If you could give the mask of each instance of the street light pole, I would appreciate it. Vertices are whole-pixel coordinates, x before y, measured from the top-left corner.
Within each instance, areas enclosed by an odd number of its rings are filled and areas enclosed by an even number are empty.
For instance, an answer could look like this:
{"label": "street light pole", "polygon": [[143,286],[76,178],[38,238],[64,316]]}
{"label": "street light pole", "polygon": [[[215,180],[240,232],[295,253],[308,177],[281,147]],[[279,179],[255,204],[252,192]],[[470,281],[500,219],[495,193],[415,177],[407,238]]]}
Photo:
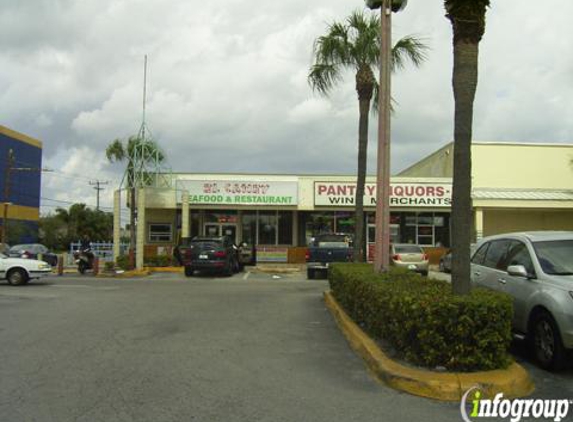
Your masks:
{"label": "street light pole", "polygon": [[390,173],[390,149],[391,121],[390,110],[391,88],[391,62],[390,58],[391,52],[391,0],[383,0],[381,8],[381,34],[380,57],[380,78],[379,101],[378,144],[377,169],[376,227],[374,266],[376,272],[386,271],[389,266],[389,257],[390,239],[389,222],[390,218],[389,205]]}

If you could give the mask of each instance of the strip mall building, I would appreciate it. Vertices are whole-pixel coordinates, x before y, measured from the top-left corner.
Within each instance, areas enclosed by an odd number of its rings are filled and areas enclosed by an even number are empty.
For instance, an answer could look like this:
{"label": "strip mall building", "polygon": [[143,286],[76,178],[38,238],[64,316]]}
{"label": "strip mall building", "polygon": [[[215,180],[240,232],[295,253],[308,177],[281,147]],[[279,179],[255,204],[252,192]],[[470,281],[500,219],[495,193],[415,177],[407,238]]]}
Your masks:
{"label": "strip mall building", "polygon": [[[148,188],[141,190],[138,196],[138,220],[145,224],[138,224],[138,251],[145,251],[145,255],[168,253],[181,237],[200,235],[228,235],[257,246],[258,261],[298,262],[304,255],[304,248],[314,235],[325,232],[353,233],[354,227],[354,206],[355,176],[327,175],[201,174],[181,174],[173,174],[171,188]],[[474,143],[472,147],[473,204],[474,238],[505,232],[524,230],[573,230],[573,144]],[[450,245],[450,218],[452,189],[453,145],[449,144],[391,178],[391,242],[420,244],[429,250]],[[376,185],[373,177],[368,177],[364,199],[367,243],[374,243]],[[116,194],[116,210],[120,202],[119,194]]]}

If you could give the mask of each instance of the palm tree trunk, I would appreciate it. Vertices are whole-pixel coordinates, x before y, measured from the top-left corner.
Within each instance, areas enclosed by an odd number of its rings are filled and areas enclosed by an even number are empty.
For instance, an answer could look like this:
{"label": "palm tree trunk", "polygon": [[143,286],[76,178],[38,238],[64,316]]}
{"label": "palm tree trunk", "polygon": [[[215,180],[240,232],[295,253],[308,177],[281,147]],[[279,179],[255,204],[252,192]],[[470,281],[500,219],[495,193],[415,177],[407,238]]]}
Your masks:
{"label": "palm tree trunk", "polygon": [[365,231],[364,226],[364,197],[367,163],[368,130],[369,122],[370,98],[359,98],[359,111],[360,115],[359,120],[358,157],[357,184],[355,194],[355,228],[354,251],[354,262],[365,262],[365,257],[364,251],[365,247],[364,236]]}
{"label": "palm tree trunk", "polygon": [[454,294],[463,295],[470,293],[470,247],[472,224],[472,212],[471,191],[472,187],[471,174],[471,152],[473,107],[478,77],[478,43],[473,43],[459,41],[454,44],[453,88],[455,104],[454,153],[454,163],[451,225],[453,234],[452,243],[453,254],[452,263],[452,287]]}

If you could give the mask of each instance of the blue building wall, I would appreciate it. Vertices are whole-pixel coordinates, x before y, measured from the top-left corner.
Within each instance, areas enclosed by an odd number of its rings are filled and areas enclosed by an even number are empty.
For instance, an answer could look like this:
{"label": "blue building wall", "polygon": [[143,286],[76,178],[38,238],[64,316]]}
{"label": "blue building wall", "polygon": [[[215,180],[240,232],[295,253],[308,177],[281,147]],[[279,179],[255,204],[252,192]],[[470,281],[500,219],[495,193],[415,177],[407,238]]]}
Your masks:
{"label": "blue building wall", "polygon": [[[40,141],[0,125],[0,202],[10,202],[9,208],[8,231],[21,233],[18,243],[32,242],[37,240],[41,187],[42,145]],[[8,164],[8,154],[12,149],[14,158],[10,179],[10,187],[9,198],[5,198],[6,169]],[[0,206],[0,217],[4,207]]]}

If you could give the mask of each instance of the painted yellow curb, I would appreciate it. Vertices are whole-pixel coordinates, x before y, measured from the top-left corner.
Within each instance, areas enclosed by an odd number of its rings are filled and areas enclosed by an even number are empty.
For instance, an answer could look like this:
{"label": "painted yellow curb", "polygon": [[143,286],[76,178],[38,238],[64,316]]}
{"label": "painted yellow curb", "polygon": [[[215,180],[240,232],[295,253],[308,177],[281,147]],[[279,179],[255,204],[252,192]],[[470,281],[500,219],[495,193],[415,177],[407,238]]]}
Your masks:
{"label": "painted yellow curb", "polygon": [[183,273],[184,267],[146,267],[147,270],[153,273]]}
{"label": "painted yellow curb", "polygon": [[526,396],[532,393],[534,389],[534,385],[526,370],[515,362],[508,369],[468,373],[443,373],[411,368],[400,364],[390,359],[368,335],[351,319],[337,302],[330,292],[324,292],[325,302],[352,348],[364,359],[368,366],[381,381],[393,388],[415,395],[445,401],[460,401],[464,393],[472,387],[478,387],[484,398],[494,397],[497,393],[502,392],[506,398],[514,398]]}

